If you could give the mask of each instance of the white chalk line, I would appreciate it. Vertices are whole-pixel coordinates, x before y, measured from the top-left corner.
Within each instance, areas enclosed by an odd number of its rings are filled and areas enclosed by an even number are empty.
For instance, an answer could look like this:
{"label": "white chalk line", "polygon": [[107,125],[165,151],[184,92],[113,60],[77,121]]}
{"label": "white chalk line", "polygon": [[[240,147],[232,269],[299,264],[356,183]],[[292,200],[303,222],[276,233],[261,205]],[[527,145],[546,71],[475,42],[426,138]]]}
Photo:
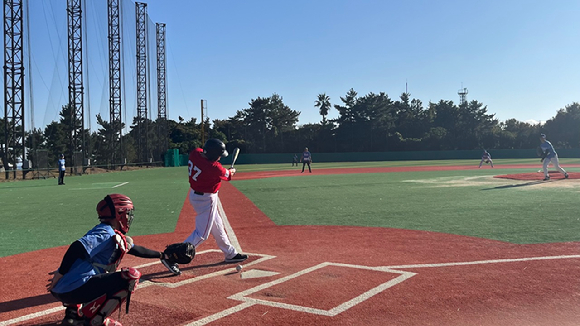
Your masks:
{"label": "white chalk line", "polygon": [[[237,272],[235,267],[229,268],[200,276],[187,279],[179,282],[172,283],[145,281],[139,284],[139,288],[142,288],[154,285],[169,288],[178,288],[178,287],[196,282],[214,277],[230,273]],[[260,256],[262,257],[243,266],[247,267],[252,266],[263,262],[277,257],[268,255],[256,254],[252,253],[248,255],[255,256]],[[212,251],[221,252],[221,250],[210,250]]]}
{"label": "white chalk line", "polygon": [[58,306],[60,307],[57,307],[42,311],[23,316],[19,317],[9,320],[0,322],[0,326],[12,325],[15,324],[36,318],[60,311],[66,309],[62,306]]}
{"label": "white chalk line", "polygon": [[223,223],[225,229],[231,244],[239,252],[237,253],[241,253],[243,252],[241,248],[240,244],[235,234],[235,233],[228,220],[220,200],[218,196],[217,206],[220,217],[221,216]]}
{"label": "white chalk line", "polygon": [[115,188],[120,187],[129,183],[130,182],[126,182],[119,184],[112,187],[113,188]]}
{"label": "white chalk line", "polygon": [[[415,275],[416,273],[400,271],[378,267],[373,267],[357,265],[343,264],[325,262],[298,272],[262,285],[240,292],[227,298],[245,302],[252,302],[256,304],[260,304],[278,308],[282,308],[302,312],[332,317],[347,310],[352,307],[367,300],[373,296],[389,288],[398,284]],[[335,266],[353,268],[391,273],[402,274],[397,277],[379,285],[359,295],[354,298],[335,307],[329,310],[324,310],[315,308],[277,302],[252,298],[247,297],[247,296],[273,286],[296,278],[303,275],[328,266]]]}
{"label": "white chalk line", "polygon": [[557,256],[531,257],[525,258],[503,259],[486,260],[467,262],[440,263],[432,264],[419,264],[403,265],[385,266],[384,268],[398,269],[421,268],[427,268],[455,266],[475,265],[484,264],[508,263],[515,262],[535,261],[540,260],[572,259],[576,258],[580,258],[580,255],[561,255]]}

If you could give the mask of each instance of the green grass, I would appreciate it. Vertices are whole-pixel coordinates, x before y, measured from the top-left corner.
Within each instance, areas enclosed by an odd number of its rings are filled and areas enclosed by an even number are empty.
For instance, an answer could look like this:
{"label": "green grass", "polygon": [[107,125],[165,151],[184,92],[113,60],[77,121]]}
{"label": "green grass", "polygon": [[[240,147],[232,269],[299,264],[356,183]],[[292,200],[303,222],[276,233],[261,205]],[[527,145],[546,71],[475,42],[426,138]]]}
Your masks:
{"label": "green grass", "polygon": [[[292,177],[232,181],[234,185],[243,192],[276,223],[282,225],[353,225],[387,227],[433,231],[468,235],[518,243],[531,243],[577,241],[580,235],[580,220],[574,204],[579,188],[506,187],[476,180],[469,186],[453,186],[452,180],[503,173],[518,173],[530,170],[501,169],[501,164],[518,164],[533,163],[539,165],[538,159],[528,160],[495,160],[496,169],[456,171],[327,175],[310,174]],[[136,219],[130,234],[139,235],[173,232],[188,190],[187,167],[159,168],[71,177],[65,177],[66,186],[57,186],[57,179],[35,180],[0,183],[0,257],[40,249],[69,244],[98,222],[95,207],[106,194],[118,192],[131,196],[136,206]],[[352,167],[451,165],[477,165],[480,160],[451,160],[445,161],[315,163],[312,169]],[[237,165],[239,172],[297,169],[290,164]],[[580,163],[579,159],[561,159],[562,165]],[[448,187],[435,187],[440,183]],[[566,168],[573,172],[578,169]]]}
{"label": "green grass", "polygon": [[[575,241],[580,240],[580,221],[574,204],[578,189],[547,188],[535,186],[511,187],[504,179],[490,178],[500,170],[480,170],[431,172],[350,174],[334,175],[310,175],[306,177],[291,177],[235,181],[234,185],[239,189],[276,223],[280,225],[301,225],[305,224],[373,226],[432,231],[494,239],[516,243],[537,243]],[[521,170],[511,169],[500,173],[521,173]],[[465,177],[470,182],[466,185]]]}
{"label": "green grass", "polygon": [[[70,177],[65,178],[66,186],[58,186],[56,179],[35,180],[0,183],[0,222],[2,226],[0,230],[0,256],[4,256],[39,249],[69,244],[84,234],[89,228],[98,223],[96,209],[97,203],[109,193],[122,193],[130,196],[136,207],[134,224],[131,228],[131,235],[137,235],[173,232],[182,206],[188,192],[187,168],[148,169]],[[113,187],[127,182],[127,184],[115,188]]]}

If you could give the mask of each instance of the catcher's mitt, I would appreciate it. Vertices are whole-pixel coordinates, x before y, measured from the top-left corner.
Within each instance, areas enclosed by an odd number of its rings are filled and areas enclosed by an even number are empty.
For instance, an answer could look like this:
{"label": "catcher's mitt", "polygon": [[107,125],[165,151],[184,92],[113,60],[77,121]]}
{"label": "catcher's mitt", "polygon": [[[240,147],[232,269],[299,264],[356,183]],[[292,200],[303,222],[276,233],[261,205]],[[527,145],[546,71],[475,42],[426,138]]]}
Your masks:
{"label": "catcher's mitt", "polygon": [[191,243],[187,242],[181,243],[176,243],[168,245],[164,251],[164,254],[168,257],[167,261],[172,264],[174,263],[183,264],[187,264],[191,262],[195,255],[195,247]]}

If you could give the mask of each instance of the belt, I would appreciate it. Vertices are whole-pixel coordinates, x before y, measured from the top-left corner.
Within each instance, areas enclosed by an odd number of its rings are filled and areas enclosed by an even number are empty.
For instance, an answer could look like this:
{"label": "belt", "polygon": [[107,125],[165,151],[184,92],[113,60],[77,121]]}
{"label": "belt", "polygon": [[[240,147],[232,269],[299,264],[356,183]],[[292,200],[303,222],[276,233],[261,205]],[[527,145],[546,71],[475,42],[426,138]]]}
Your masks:
{"label": "belt", "polygon": [[193,191],[194,194],[202,196],[205,194],[203,192]]}

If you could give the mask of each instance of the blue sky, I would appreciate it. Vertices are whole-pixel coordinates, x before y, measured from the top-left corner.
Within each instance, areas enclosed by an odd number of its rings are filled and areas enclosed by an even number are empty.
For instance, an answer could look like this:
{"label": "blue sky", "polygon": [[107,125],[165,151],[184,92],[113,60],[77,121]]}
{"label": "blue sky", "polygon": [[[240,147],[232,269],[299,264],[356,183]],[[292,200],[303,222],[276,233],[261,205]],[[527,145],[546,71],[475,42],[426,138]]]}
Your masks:
{"label": "blue sky", "polygon": [[[168,112],[171,119],[200,117],[200,99],[207,100],[209,118],[226,119],[246,107],[251,99],[279,94],[290,108],[301,112],[299,124],[320,122],[321,118],[314,103],[319,93],[330,95],[332,104],[341,104],[340,98],[352,87],[360,95],[385,92],[394,100],[407,88],[412,98],[419,98],[425,107],[442,99],[459,102],[458,90],[463,87],[468,89],[467,99],[480,101],[501,121],[513,118],[522,121],[544,121],[554,116],[558,110],[580,99],[580,38],[580,1],[456,1],[302,0],[284,1],[260,0],[235,1],[147,0],[150,23],[167,23],[167,44]],[[67,99],[66,30],[66,0],[31,0],[31,45],[35,122],[36,128],[57,119],[58,112]],[[91,115],[101,113],[108,121],[108,86],[106,0],[92,0],[87,6],[88,62]],[[134,84],[135,68],[131,66],[135,51],[133,2],[124,0],[125,12],[126,85]],[[135,115],[135,96],[127,85],[127,116]],[[152,99],[152,115],[157,113],[156,99]],[[333,108],[330,119],[338,114]],[[151,72],[156,72],[153,60]]]}

